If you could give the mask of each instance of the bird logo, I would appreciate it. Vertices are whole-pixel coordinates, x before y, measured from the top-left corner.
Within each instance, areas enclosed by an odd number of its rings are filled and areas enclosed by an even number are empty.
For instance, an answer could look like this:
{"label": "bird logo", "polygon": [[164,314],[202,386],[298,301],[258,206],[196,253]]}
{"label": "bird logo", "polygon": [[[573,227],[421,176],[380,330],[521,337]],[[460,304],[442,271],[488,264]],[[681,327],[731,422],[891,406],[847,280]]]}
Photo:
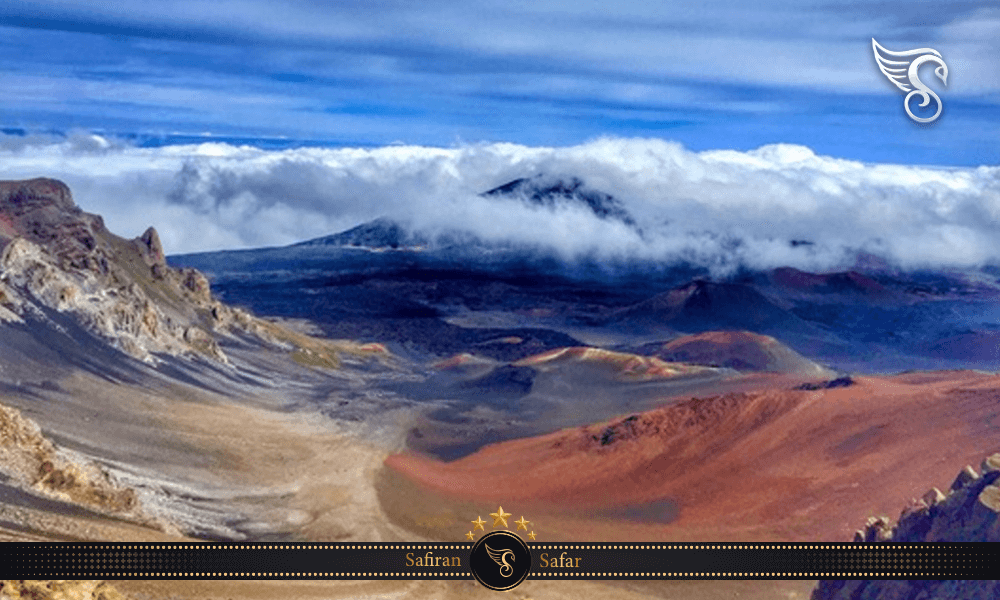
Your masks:
{"label": "bird logo", "polygon": [[[880,70],[894,85],[907,94],[904,100],[904,107],[910,118],[919,123],[929,123],[935,121],[941,114],[943,105],[939,96],[919,79],[919,68],[926,63],[933,63],[939,65],[933,72],[947,87],[948,68],[941,54],[936,50],[929,48],[923,48],[901,52],[894,52],[886,49],[872,37],[872,45],[875,58]],[[917,117],[910,109],[910,99],[918,95],[921,99],[920,108],[927,107],[933,99],[937,107],[933,115],[925,118]]]}
{"label": "bird logo", "polygon": [[500,574],[504,577],[510,577],[513,573],[513,566],[507,563],[508,554],[512,563],[515,561],[514,552],[510,549],[494,550],[489,545],[485,545],[488,554],[493,561],[500,565]]}

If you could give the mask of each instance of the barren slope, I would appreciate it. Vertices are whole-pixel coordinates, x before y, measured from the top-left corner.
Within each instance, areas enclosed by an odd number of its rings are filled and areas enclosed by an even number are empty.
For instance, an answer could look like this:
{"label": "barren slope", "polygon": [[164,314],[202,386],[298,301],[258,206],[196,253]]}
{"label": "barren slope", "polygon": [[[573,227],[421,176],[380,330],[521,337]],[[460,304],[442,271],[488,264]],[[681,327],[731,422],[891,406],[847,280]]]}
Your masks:
{"label": "barren slope", "polygon": [[732,368],[742,371],[763,371],[801,374],[819,378],[831,375],[829,371],[786,346],[774,338],[745,331],[713,331],[676,338],[656,349],[654,354],[662,360]]}
{"label": "barren slope", "polygon": [[[995,434],[1000,405],[1000,377],[970,372],[861,378],[849,387],[813,390],[780,389],[697,399],[596,425],[489,446],[461,460],[446,464],[411,454],[396,454],[386,461],[391,470],[415,483],[413,492],[453,502],[489,505],[497,501],[553,516],[544,539],[741,540],[843,540],[865,515],[885,513],[923,492],[929,483],[947,485],[954,464],[969,462],[1000,447]],[[396,514],[402,524],[410,517]]]}

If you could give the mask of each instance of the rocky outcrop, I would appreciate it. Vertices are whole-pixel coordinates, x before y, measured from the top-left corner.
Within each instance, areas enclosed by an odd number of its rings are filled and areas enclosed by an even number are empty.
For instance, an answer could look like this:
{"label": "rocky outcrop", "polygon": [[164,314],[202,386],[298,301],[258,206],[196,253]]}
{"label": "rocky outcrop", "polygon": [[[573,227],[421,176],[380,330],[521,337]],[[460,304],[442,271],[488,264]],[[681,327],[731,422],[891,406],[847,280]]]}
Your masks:
{"label": "rocky outcrop", "polygon": [[0,405],[0,471],[7,483],[33,490],[37,494],[85,506],[92,509],[162,529],[171,527],[145,516],[135,490],[115,483],[102,468],[87,459],[56,446],[43,435],[38,425],[15,409]]}
{"label": "rocky outcrop", "polygon": [[162,246],[157,232],[154,227],[149,227],[141,236],[133,241],[140,253],[146,265],[152,268],[157,265],[166,266],[166,261]]}
{"label": "rocky outcrop", "polygon": [[[947,494],[934,487],[919,499],[914,499],[902,512],[894,527],[886,517],[870,518],[864,529],[856,531],[854,541],[863,543],[970,542],[1000,542],[1000,452],[985,459],[978,473],[972,466],[967,466],[959,472]],[[812,594],[812,600],[984,600],[1000,598],[1000,581],[849,580],[845,581],[821,581]]]}
{"label": "rocky outcrop", "polygon": [[270,340],[269,331],[245,311],[227,306],[213,299],[207,278],[193,269],[174,269],[167,265],[158,232],[151,227],[131,242],[109,232],[99,216],[86,213],[75,205],[66,184],[50,179],[0,182],[0,279],[0,322],[22,321],[25,317],[44,319],[48,310],[72,314],[84,327],[132,357],[156,363],[156,353],[175,355],[198,354],[226,361],[215,336],[239,330]]}
{"label": "rocky outcrop", "polygon": [[923,542],[1000,542],[1000,492],[1000,452],[983,460],[980,474],[971,466],[967,466],[958,473],[947,494],[933,487],[919,499],[914,499],[902,512],[895,526],[891,526],[887,517],[871,518],[864,529],[855,533],[855,542],[871,542],[888,541],[900,543]]}

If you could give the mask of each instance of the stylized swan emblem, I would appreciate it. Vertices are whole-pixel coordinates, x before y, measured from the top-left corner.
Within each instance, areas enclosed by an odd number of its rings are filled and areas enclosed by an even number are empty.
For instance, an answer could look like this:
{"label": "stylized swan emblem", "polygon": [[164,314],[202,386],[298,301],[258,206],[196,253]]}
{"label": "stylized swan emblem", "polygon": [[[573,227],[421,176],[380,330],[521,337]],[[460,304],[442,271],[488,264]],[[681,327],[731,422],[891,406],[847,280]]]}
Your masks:
{"label": "stylized swan emblem", "polygon": [[511,562],[515,561],[514,553],[511,549],[494,550],[487,545],[485,545],[488,554],[493,561],[500,565],[500,574],[504,577],[510,577],[513,572],[513,567],[507,563],[507,557],[509,554]]}
{"label": "stylized swan emblem", "polygon": [[[904,92],[908,92],[904,100],[904,108],[912,120],[922,123],[928,123],[938,119],[942,110],[942,102],[937,94],[920,81],[918,72],[922,65],[929,62],[940,65],[933,71],[947,87],[948,68],[939,52],[929,47],[902,52],[889,51],[872,38],[873,51],[880,70],[889,80]],[[923,101],[918,105],[925,108],[933,98],[937,105],[937,110],[932,116],[925,118],[916,117],[910,109],[910,99],[917,94]]]}

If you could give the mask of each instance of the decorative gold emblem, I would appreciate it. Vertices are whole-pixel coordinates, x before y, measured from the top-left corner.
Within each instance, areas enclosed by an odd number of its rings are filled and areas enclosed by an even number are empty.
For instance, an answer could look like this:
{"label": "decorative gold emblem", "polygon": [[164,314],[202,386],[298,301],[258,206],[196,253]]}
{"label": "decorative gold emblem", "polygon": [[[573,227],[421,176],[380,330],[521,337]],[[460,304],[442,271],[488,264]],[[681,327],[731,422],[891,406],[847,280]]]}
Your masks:
{"label": "decorative gold emblem", "polygon": [[[489,514],[493,519],[492,528],[509,528],[508,520],[513,514],[505,511],[502,506],[498,506],[497,511]],[[518,520],[512,522],[516,527],[516,531],[525,531],[525,538],[532,541],[536,541],[536,533],[528,528],[531,522],[522,515]],[[486,536],[485,525],[487,521],[483,520],[481,516],[477,516],[477,518],[471,522],[473,526],[471,530],[466,532],[465,536],[468,541],[475,541],[476,537],[476,531],[483,531]]]}
{"label": "decorative gold emblem", "polygon": [[484,527],[485,521],[481,519],[481,517],[477,515],[477,520],[471,522],[474,524],[473,531],[477,530],[481,530],[485,531]]}
{"label": "decorative gold emblem", "polygon": [[500,565],[500,574],[504,577],[510,577],[513,573],[513,566],[507,562],[507,557],[512,562],[516,561],[513,551],[509,549],[497,550],[492,549],[487,543],[485,547],[488,554],[493,561]]}
{"label": "decorative gold emblem", "polygon": [[490,513],[490,516],[494,518],[493,528],[497,528],[498,523],[502,523],[503,527],[507,528],[507,517],[513,516],[509,513],[505,513],[501,505],[495,513]]}
{"label": "decorative gold emblem", "polygon": [[[517,534],[504,529],[488,532],[472,545],[469,556],[469,567],[474,578],[487,588],[496,591],[508,591],[523,582],[530,571],[533,562],[531,549]],[[502,508],[498,513],[503,514]]]}

